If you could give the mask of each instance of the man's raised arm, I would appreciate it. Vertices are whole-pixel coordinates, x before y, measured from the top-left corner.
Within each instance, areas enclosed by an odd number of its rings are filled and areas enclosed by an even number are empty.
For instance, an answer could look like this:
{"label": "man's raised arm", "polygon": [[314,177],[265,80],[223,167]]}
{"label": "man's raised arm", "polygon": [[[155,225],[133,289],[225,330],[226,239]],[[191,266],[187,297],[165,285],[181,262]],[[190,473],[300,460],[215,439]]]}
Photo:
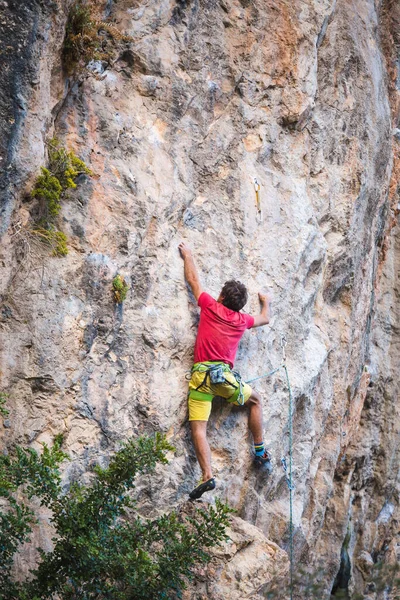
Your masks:
{"label": "man's raised arm", "polygon": [[181,242],[178,247],[182,257],[184,261],[184,272],[185,278],[187,282],[190,286],[194,295],[196,302],[203,291],[198,274],[192,255],[190,248],[186,244],[185,242]]}
{"label": "man's raised arm", "polygon": [[259,293],[259,298],[261,305],[261,311],[259,315],[254,316],[254,323],[253,327],[257,327],[265,325],[269,323],[270,317],[270,308],[271,296],[267,294],[263,294]]}

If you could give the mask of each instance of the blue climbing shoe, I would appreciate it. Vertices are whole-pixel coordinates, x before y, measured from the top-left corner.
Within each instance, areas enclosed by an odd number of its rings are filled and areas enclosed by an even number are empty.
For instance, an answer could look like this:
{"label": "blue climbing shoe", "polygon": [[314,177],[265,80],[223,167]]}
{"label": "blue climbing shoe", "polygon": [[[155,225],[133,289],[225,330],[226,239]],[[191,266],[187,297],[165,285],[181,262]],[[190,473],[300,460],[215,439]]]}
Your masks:
{"label": "blue climbing shoe", "polygon": [[255,464],[260,465],[266,465],[270,466],[271,464],[271,455],[269,451],[265,450],[263,455],[259,456],[258,455],[254,455],[254,460]]}
{"label": "blue climbing shoe", "polygon": [[216,479],[212,478],[204,482],[200,482],[200,484],[190,492],[189,496],[191,500],[195,500],[200,498],[205,492],[213,490],[216,486],[215,480]]}

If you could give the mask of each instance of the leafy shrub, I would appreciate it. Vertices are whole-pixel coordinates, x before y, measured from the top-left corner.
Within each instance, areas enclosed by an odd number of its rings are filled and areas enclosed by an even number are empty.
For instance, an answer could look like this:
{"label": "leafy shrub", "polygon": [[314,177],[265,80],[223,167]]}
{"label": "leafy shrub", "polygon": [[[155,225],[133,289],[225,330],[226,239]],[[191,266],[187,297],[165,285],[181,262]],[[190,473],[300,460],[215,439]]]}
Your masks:
{"label": "leafy shrub", "polygon": [[70,188],[76,188],[75,179],[82,174],[92,175],[92,172],[83,161],[76,156],[72,151],[67,151],[61,144],[57,138],[53,138],[49,143],[49,169],[53,175],[57,178],[61,186],[63,192]]}
{"label": "leafy shrub", "polygon": [[60,200],[62,191],[62,187],[58,178],[51,173],[48,169],[41,167],[41,174],[36,180],[34,188],[31,194],[34,197],[43,198],[46,202],[47,211],[50,216],[57,216],[61,207]]}
{"label": "leafy shrub", "polygon": [[22,449],[16,446],[14,458],[0,454],[0,497],[6,501],[6,509],[2,503],[0,511],[0,588],[1,600],[24,600],[29,597],[21,585],[12,581],[11,572],[14,556],[21,543],[28,540],[36,519],[32,509],[25,502],[21,502],[19,492],[24,491],[27,499],[37,496],[41,499],[41,504],[48,505],[55,501],[60,488],[60,477],[58,466],[65,456],[61,449],[62,437],[57,436],[51,449],[44,445],[42,454],[40,458],[33,449]]}
{"label": "leafy shrub", "polygon": [[33,228],[29,232],[51,246],[54,256],[64,256],[68,254],[67,236],[56,228],[53,221],[60,211],[63,194],[70,188],[76,188],[76,178],[82,174],[92,175],[91,169],[71,151],[67,151],[55,137],[49,143],[49,161],[48,168],[41,167],[41,173],[36,180],[31,196],[40,200],[40,217]]}
{"label": "leafy shrub", "polygon": [[6,399],[6,394],[2,393],[0,393],[0,415],[4,417],[7,417],[8,415],[8,411],[5,407]]}
{"label": "leafy shrub", "polygon": [[125,280],[122,276],[118,274],[114,277],[113,282],[113,289],[115,302],[119,304],[123,302],[126,298],[129,287]]}
{"label": "leafy shrub", "polygon": [[31,233],[36,236],[38,236],[40,240],[47,244],[51,247],[53,256],[57,256],[59,257],[66,256],[68,253],[67,238],[66,234],[58,230],[49,224],[47,228],[43,227],[38,227],[31,229]]}
{"label": "leafy shrub", "polygon": [[95,2],[87,0],[77,0],[70,9],[66,27],[66,32],[63,49],[63,64],[68,74],[83,68],[92,60],[102,60],[111,62],[123,48],[125,43],[132,41],[131,37],[122,34],[112,23],[101,20],[100,16],[95,13]]}
{"label": "leafy shrub", "polygon": [[[166,452],[174,449],[161,434],[129,440],[112,458],[107,468],[96,467],[94,480],[88,485],[73,484],[67,493],[62,492],[59,466],[66,456],[61,449],[61,438],[57,437],[51,450],[44,444],[41,456],[31,449],[16,448],[14,457],[0,456],[0,496],[7,501],[7,509],[0,508],[0,600],[43,600],[57,598],[65,600],[150,600],[177,598],[193,574],[194,567],[210,560],[209,549],[227,538],[225,532],[231,510],[220,502],[206,510],[193,508],[193,515],[185,517],[175,512],[153,519],[142,519],[134,510],[134,504],[127,493],[133,488],[136,475],[152,473],[157,463],[166,463]],[[52,511],[51,521],[55,529],[54,546],[51,552],[40,551],[40,561],[29,580],[17,583],[12,579],[11,570],[13,559],[22,542],[28,540],[36,519],[32,510],[22,498],[30,499],[35,497]]]}
{"label": "leafy shrub", "polygon": [[70,188],[76,188],[75,179],[81,174],[93,175],[91,171],[82,160],[77,157],[72,151],[67,151],[55,137],[49,143],[49,161],[48,168],[41,167],[41,175],[37,178],[31,195],[43,200],[45,205],[44,210],[45,214],[43,218],[47,219],[58,215],[61,207],[60,200],[64,192]]}

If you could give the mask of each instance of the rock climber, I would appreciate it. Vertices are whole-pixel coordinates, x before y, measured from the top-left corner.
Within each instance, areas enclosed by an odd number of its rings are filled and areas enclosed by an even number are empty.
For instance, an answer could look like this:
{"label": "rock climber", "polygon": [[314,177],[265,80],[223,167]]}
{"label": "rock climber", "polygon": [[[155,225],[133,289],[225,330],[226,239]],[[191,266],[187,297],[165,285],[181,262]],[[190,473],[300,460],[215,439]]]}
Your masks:
{"label": "rock climber", "polygon": [[203,290],[190,248],[185,242],[180,242],[179,248],[184,264],[184,275],[201,310],[198,331],[194,351],[194,364],[192,368],[188,394],[189,416],[193,443],[202,474],[202,478],[199,484],[189,495],[193,500],[201,497],[203,493],[214,489],[216,485],[211,468],[211,454],[206,434],[207,424],[211,410],[212,399],[216,396],[223,397],[231,404],[248,407],[248,424],[254,440],[254,461],[259,464],[269,463],[270,457],[263,442],[263,423],[261,398],[249,385],[242,381],[239,374],[232,370],[239,342],[246,329],[262,326],[269,323],[270,311],[270,295],[258,293],[262,311],[259,315],[253,316],[240,312],[246,303],[248,295],[246,287],[240,282],[232,280],[225,283],[217,300]]}

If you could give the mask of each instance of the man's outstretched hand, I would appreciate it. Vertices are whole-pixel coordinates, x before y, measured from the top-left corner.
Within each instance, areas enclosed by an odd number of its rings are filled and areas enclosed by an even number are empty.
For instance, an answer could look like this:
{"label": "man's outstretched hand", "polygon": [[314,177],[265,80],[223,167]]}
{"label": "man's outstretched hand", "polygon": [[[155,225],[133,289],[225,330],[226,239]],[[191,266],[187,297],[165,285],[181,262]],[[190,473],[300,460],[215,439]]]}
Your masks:
{"label": "man's outstretched hand", "polygon": [[271,303],[272,299],[272,295],[269,293],[263,293],[259,292],[258,294],[260,303],[263,304],[267,303]]}
{"label": "man's outstretched hand", "polygon": [[261,310],[260,314],[254,317],[254,323],[253,327],[257,327],[265,325],[269,323],[270,317],[270,306],[272,298],[272,294],[259,292],[258,295],[261,306]]}
{"label": "man's outstretched hand", "polygon": [[191,256],[191,250],[189,246],[184,242],[181,242],[178,246],[178,248],[180,252],[182,258],[184,259],[187,257]]}

